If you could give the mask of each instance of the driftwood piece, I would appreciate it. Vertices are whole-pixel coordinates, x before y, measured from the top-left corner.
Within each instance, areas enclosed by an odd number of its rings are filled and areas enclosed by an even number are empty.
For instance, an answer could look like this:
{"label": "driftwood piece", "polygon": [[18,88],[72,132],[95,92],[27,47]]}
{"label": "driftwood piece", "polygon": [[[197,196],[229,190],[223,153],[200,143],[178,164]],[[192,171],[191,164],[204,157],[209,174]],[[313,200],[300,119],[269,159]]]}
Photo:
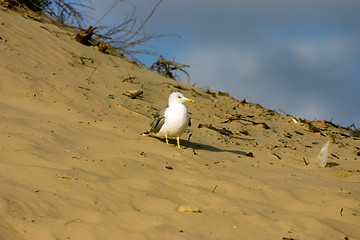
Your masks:
{"label": "driftwood piece", "polygon": [[89,27],[85,32],[80,32],[77,34],[75,39],[79,42],[85,45],[92,45],[90,41],[92,37],[93,33],[94,35],[94,29],[95,31],[96,27],[90,26]]}
{"label": "driftwood piece", "polygon": [[[99,51],[103,51],[103,52],[108,48],[109,48],[108,44],[96,40],[91,37],[94,35],[95,35],[101,38],[102,39],[109,39],[109,37],[104,36],[93,31],[98,28],[97,27],[89,26],[89,28],[87,29],[80,29],[80,33],[79,31],[75,38],[78,42],[82,43],[82,44],[90,46],[91,45],[99,45]],[[101,49],[104,48],[105,48],[105,50]]]}

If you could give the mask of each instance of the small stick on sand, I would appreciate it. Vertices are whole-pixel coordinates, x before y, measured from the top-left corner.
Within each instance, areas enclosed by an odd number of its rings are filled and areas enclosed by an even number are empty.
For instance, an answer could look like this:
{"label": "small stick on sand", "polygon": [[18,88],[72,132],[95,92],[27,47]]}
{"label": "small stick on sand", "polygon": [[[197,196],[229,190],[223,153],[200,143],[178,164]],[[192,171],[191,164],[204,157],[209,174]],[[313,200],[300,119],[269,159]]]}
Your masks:
{"label": "small stick on sand", "polygon": [[133,77],[129,74],[131,73],[128,73],[128,77],[121,81],[123,82],[127,82],[128,81],[132,83],[132,81],[136,79],[136,77]]}
{"label": "small stick on sand", "polygon": [[188,140],[189,142],[192,135],[192,133],[190,133],[188,137]]}
{"label": "small stick on sand", "polygon": [[[91,74],[88,80],[89,84],[90,83],[93,76],[95,72],[100,65],[102,63],[98,63],[100,64],[95,68],[94,69]],[[86,66],[86,65],[85,64],[85,66]]]}

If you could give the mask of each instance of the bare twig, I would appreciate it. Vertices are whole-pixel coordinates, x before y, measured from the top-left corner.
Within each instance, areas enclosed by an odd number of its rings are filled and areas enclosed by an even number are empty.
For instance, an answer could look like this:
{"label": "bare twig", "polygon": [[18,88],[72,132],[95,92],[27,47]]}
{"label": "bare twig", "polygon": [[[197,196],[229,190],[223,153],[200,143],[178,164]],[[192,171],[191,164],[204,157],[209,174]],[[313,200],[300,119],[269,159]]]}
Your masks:
{"label": "bare twig", "polygon": [[145,20],[135,33],[132,34],[128,40],[130,40],[137,36],[137,35],[144,27],[147,22],[152,16],[155,12],[158,7],[163,0],[159,0],[157,4],[155,5],[153,9],[148,16],[147,16]]}
{"label": "bare twig", "polygon": [[99,65],[95,68],[94,69],[91,74],[88,80],[89,84],[90,83],[93,76],[98,67],[99,67],[101,63],[99,63]]}
{"label": "bare twig", "polygon": [[[106,26],[98,26],[98,31],[103,32],[102,36],[95,35],[99,37],[100,42],[103,41],[108,44],[112,46],[114,51],[126,56],[135,61],[142,63],[136,56],[140,54],[153,55],[159,55],[155,51],[149,50],[149,47],[143,48],[143,46],[150,40],[156,38],[172,36],[177,36],[179,35],[168,34],[164,35],[158,34],[152,34],[146,33],[144,29],[146,24],[150,19],[156,11],[159,6],[163,0],[159,0],[150,13],[140,25],[138,25],[138,19],[135,15],[136,10],[135,6],[132,11],[125,19],[122,23],[114,27],[110,28]],[[108,14],[110,10],[103,14],[105,15],[96,23],[98,24],[102,18]],[[106,52],[112,54],[112,52]]]}
{"label": "bare twig", "polygon": [[281,109],[278,110],[283,113],[287,116],[293,116],[287,113]]}
{"label": "bare twig", "polygon": [[[157,38],[173,36],[179,37],[179,35],[173,34],[165,34],[145,33],[145,26],[155,13],[163,0],[158,0],[158,1],[147,16],[144,21],[139,21],[139,18],[135,16],[136,7],[125,17],[124,21],[115,27],[101,26],[97,26],[110,12],[121,1],[115,1],[112,5],[98,21],[92,26],[90,26],[86,29],[83,28],[85,22],[84,19],[87,16],[83,10],[94,9],[88,5],[83,3],[90,2],[90,0],[80,0],[76,1],[68,0],[49,0],[50,4],[39,4],[42,6],[36,6],[42,13],[46,13],[55,23],[66,24],[80,31],[75,38],[82,43],[88,45],[99,45],[99,51],[119,56],[125,56],[138,63],[142,64],[140,60],[136,57],[139,55],[151,55],[160,56],[148,43],[152,39]],[[184,66],[180,66],[179,70],[184,72],[189,77],[188,73],[181,69]],[[29,3],[33,4],[37,1],[29,1]],[[16,0],[11,1],[16,2]]]}
{"label": "bare twig", "polygon": [[102,22],[102,19],[108,15],[111,11],[119,2],[120,1],[115,1],[113,4],[103,16],[93,25],[97,25],[101,20]]}
{"label": "bare twig", "polygon": [[83,8],[88,9],[92,9],[91,7],[85,4],[81,3],[81,1],[77,2],[79,3],[63,0],[52,0],[50,4],[45,8],[42,10],[45,12],[58,23],[65,24],[81,26],[84,24],[84,12],[81,12],[79,9]]}
{"label": "bare twig", "polygon": [[233,116],[229,118],[223,122],[221,123],[229,123],[229,122],[237,120],[242,121],[248,122],[254,125],[262,125],[264,129],[270,129],[270,127],[264,122],[257,122],[249,119],[245,119],[242,115],[236,115],[238,116]]}
{"label": "bare twig", "polygon": [[281,158],[278,154],[274,153],[271,154],[273,155],[279,159],[280,161],[281,159]]}
{"label": "bare twig", "polygon": [[190,84],[190,75],[184,70],[182,69],[185,67],[189,67],[189,65],[175,63],[175,59],[174,61],[170,61],[165,59],[162,57],[155,62],[155,64],[154,62],[150,68],[152,70],[156,70],[158,73],[171,78],[175,79],[175,74],[172,73],[172,71],[179,70],[183,72],[187,75],[188,79],[187,78],[187,83]]}
{"label": "bare twig", "polygon": [[94,60],[88,57],[85,57],[81,56],[80,58],[82,66],[83,65],[85,65],[85,61],[83,60],[88,60],[92,63],[94,63]]}
{"label": "bare twig", "polygon": [[188,137],[187,141],[190,141],[190,139],[192,135],[192,133],[190,133]]}
{"label": "bare twig", "polygon": [[109,58],[112,62],[114,67],[117,68],[120,66],[116,63],[114,61],[110,56]]}
{"label": "bare twig", "polygon": [[256,140],[252,138],[244,138],[236,136],[233,132],[225,128],[217,128],[213,126],[210,124],[200,124],[199,123],[198,128],[207,128],[211,130],[213,130],[223,135],[242,140]]}
{"label": "bare twig", "polygon": [[136,77],[131,76],[129,72],[128,75],[128,77],[121,81],[124,82],[131,82],[132,83],[134,79],[135,81]]}

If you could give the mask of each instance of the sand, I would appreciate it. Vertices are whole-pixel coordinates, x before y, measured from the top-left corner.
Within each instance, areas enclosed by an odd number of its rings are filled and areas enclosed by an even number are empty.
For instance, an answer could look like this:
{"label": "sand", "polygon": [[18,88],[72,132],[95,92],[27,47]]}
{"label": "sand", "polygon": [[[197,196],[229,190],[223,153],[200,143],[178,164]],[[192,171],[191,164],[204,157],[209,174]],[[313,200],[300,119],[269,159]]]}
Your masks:
{"label": "sand", "polygon": [[[252,103],[241,102],[223,94],[213,93],[158,75],[125,59],[101,53],[94,47],[82,45],[74,40],[75,33],[69,29],[61,28],[45,21],[36,21],[26,14],[0,8],[0,200],[0,239],[274,239],[360,239],[360,138],[349,136],[347,130],[328,124],[320,124],[318,133],[309,129],[309,124]],[[192,125],[181,139],[181,149],[177,148],[173,138],[167,146],[163,140],[141,135],[150,129],[153,113],[166,105],[168,96],[172,91],[179,91],[196,102],[185,104],[191,114]],[[320,167],[315,162],[321,148],[329,138],[328,166]],[[122,94],[130,90],[140,90],[144,92],[140,97],[132,99]],[[240,115],[242,120],[226,121]],[[212,127],[224,130],[221,134]]]}

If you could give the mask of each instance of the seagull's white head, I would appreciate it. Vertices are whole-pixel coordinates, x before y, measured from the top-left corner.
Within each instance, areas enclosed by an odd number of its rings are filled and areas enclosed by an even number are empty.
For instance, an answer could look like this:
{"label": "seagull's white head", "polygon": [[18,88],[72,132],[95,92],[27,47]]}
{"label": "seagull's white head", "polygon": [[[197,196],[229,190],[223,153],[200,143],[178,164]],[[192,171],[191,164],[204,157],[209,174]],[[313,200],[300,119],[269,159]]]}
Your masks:
{"label": "seagull's white head", "polygon": [[189,99],[185,97],[179,92],[173,92],[169,97],[169,106],[173,104],[176,104],[181,103],[181,104],[185,102],[194,102],[194,100],[193,99]]}

